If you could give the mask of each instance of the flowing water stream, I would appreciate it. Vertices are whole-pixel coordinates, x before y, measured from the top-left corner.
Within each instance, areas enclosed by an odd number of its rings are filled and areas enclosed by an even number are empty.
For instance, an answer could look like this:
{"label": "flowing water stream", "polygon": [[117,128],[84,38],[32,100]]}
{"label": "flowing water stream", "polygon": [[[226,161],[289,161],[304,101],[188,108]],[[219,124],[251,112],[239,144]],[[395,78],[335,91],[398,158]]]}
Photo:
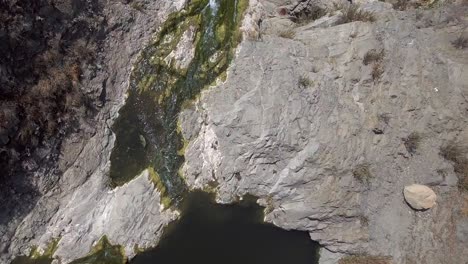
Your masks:
{"label": "flowing water stream", "polygon": [[[121,110],[113,128],[116,135],[116,142],[111,157],[110,176],[115,187],[132,179],[143,170],[149,168],[154,171],[153,177],[161,193],[172,201],[178,202],[187,189],[183,180],[178,172],[182,164],[185,144],[181,136],[177,121],[178,115],[185,103],[195,98],[202,89],[215,82],[218,77],[222,77],[234,55],[236,47],[241,37],[239,30],[242,14],[248,4],[247,0],[200,0],[192,2],[182,11],[172,14],[162,28],[156,40],[143,51],[136,65],[131,78],[131,85],[126,103]],[[194,55],[187,67],[183,67],[172,59],[182,40],[189,35],[193,36]],[[182,56],[188,56],[192,51],[188,47]]]}

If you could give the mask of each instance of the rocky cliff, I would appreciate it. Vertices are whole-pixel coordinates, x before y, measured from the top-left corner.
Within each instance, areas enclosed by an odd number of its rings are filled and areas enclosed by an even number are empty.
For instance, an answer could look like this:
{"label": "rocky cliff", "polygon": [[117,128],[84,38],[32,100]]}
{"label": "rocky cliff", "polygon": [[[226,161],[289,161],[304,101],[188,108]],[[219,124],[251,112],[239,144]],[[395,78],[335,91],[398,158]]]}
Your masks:
{"label": "rocky cliff", "polygon": [[[245,33],[225,77],[202,91],[200,96],[186,104],[177,119],[186,145],[184,151],[185,161],[180,172],[189,188],[215,191],[219,203],[232,203],[247,193],[259,197],[258,202],[265,207],[265,220],[285,229],[307,231],[322,247],[320,263],[352,263],[349,254],[355,259],[378,258],[390,263],[464,263],[468,257],[468,206],[466,152],[468,137],[468,76],[467,1],[357,1],[351,6],[345,1],[334,4],[327,1],[250,0],[241,29]],[[2,226],[2,262],[28,252],[34,244],[44,251],[52,240],[60,238],[53,256],[64,263],[85,256],[102,236],[106,235],[111,243],[122,245],[127,256],[134,256],[136,246],[143,248],[155,245],[165,225],[178,216],[175,210],[161,208],[159,190],[154,187],[148,170],[122,186],[112,189],[109,185],[110,154],[116,139],[110,128],[124,102],[132,65],[138,51],[145,47],[151,35],[172,11],[180,10],[186,1],[148,3],[142,13],[122,4],[109,4],[105,9],[116,28],[106,38],[104,71],[88,83],[90,88],[105,86],[106,104],[97,116],[95,132],[86,140],[71,137],[64,143],[60,165],[64,171],[55,187],[45,192],[28,215]],[[415,211],[404,201],[403,188],[412,184],[429,185],[437,196],[436,205],[425,211]]]}
{"label": "rocky cliff", "polygon": [[[466,232],[466,193],[457,187],[458,178],[451,163],[440,156],[440,149],[447,144],[464,144],[468,142],[467,107],[468,79],[466,50],[455,48],[452,42],[466,29],[466,6],[446,6],[439,9],[396,11],[387,3],[369,2],[360,7],[375,14],[375,22],[339,23],[342,10],[301,26],[275,15],[279,7],[259,4],[260,13],[264,15],[259,38],[244,42],[224,84],[206,90],[195,104],[182,115],[184,135],[189,141],[184,169],[188,184],[195,188],[203,188],[209,181],[216,181],[219,202],[231,202],[246,192],[262,197],[260,202],[268,208],[265,220],[287,229],[305,230],[326,249],[323,255],[356,254],[364,253],[392,257],[395,263],[463,263],[468,253],[463,237]],[[403,187],[412,183],[432,185],[438,194],[437,207],[424,212],[413,211],[405,202],[402,195]]]}

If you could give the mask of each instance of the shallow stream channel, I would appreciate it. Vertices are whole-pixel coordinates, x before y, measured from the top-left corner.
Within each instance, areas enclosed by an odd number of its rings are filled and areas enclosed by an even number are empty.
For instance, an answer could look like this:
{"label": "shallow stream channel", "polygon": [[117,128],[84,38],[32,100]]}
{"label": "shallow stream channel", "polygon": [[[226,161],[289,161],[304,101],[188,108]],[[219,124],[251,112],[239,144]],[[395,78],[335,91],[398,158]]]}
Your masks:
{"label": "shallow stream channel", "polygon": [[[161,27],[153,42],[142,51],[132,73],[126,102],[119,112],[119,116],[112,128],[116,135],[115,147],[112,152],[110,173],[112,188],[123,185],[147,169],[155,186],[160,192],[162,205],[167,209],[177,209],[181,214],[179,219],[166,227],[158,246],[152,249],[135,249],[138,253],[132,260],[128,261],[120,245],[112,245],[104,235],[87,257],[71,262],[75,264],[117,263],[146,264],[183,264],[187,263],[198,264],[222,263],[227,264],[314,264],[318,263],[318,245],[311,240],[307,232],[286,231],[264,222],[264,208],[257,205],[255,197],[245,196],[235,204],[223,205],[215,203],[214,194],[198,191],[190,191],[179,171],[184,161],[184,151],[188,143],[181,136],[178,113],[199,95],[201,90],[226,78],[226,71],[235,54],[235,50],[242,37],[240,27],[243,15],[248,6],[248,0],[191,0],[183,10],[171,14]],[[38,263],[51,263],[54,249],[52,244],[49,256],[18,257],[13,264]]]}

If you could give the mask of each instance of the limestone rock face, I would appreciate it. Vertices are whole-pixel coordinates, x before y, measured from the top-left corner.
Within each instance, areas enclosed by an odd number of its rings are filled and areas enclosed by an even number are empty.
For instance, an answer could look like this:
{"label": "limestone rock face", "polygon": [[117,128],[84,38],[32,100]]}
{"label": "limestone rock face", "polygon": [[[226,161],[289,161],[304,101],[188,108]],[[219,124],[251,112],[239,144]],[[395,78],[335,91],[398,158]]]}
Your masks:
{"label": "limestone rock face", "polygon": [[[190,188],[211,188],[217,182],[217,201],[230,204],[247,193],[259,197],[258,203],[265,206],[265,220],[285,229],[305,231],[322,246],[321,264],[336,264],[343,255],[356,254],[390,256],[394,264],[415,263],[435,264],[464,263],[468,257],[468,217],[461,206],[468,203],[460,194],[453,165],[438,154],[440,146],[452,141],[468,142],[468,120],[465,115],[468,104],[468,52],[454,47],[452,43],[466,28],[468,9],[462,5],[410,11],[394,11],[390,4],[379,1],[359,1],[365,9],[375,13],[375,22],[355,21],[339,25],[337,12],[305,25],[297,25],[278,13],[279,7],[296,5],[299,1],[279,0],[251,0],[242,29],[247,33],[227,73],[227,80],[205,90],[192,106],[185,107],[179,116],[183,136],[188,142],[182,174]],[[175,1],[148,1],[149,12],[132,12],[118,1],[108,7],[110,33],[106,40],[104,72],[85,85],[90,89],[106,89],[106,102],[96,117],[96,132],[88,141],[70,140],[63,145],[60,180],[53,188],[47,190],[28,215],[5,225],[0,222],[0,263],[8,263],[13,256],[27,253],[33,244],[43,248],[54,238],[61,238],[56,253],[65,263],[84,255],[102,235],[107,235],[112,244],[122,244],[131,257],[134,244],[145,247],[156,244],[164,226],[177,216],[175,212],[160,210],[159,197],[145,173],[123,186],[113,190],[106,185],[110,154],[115,140],[110,127],[124,101],[132,64],[138,52],[151,37],[151,33],[169,13],[182,7],[185,0]],[[417,214],[403,202],[401,191],[414,181],[430,185],[437,191],[437,207]],[[190,59],[191,32],[186,32],[182,43],[169,58],[183,68],[185,55]],[[414,153],[409,153],[403,141],[413,132],[421,134],[421,140]],[[360,181],[353,171],[364,163],[368,167],[365,181]],[[362,61],[371,50],[383,55],[367,64]],[[295,31],[290,37],[280,37],[280,32]]]}
{"label": "limestone rock face", "polygon": [[436,203],[436,199],[437,197],[435,193],[432,189],[425,185],[413,184],[414,185],[405,186],[404,191],[404,197],[407,202],[413,209],[418,210],[423,210],[432,208]]}
{"label": "limestone rock face", "polygon": [[[387,3],[379,1],[364,1],[361,7],[375,13],[376,22],[356,21],[337,25],[334,13],[322,18],[318,27],[314,22],[301,26],[292,24],[271,5],[286,5],[288,1],[258,1],[255,11],[247,15],[246,22],[255,22],[255,17],[263,17],[262,27],[244,25],[245,30],[253,29],[262,31],[260,39],[247,38],[241,45],[225,82],[204,91],[199,100],[180,114],[183,136],[190,142],[185,153],[186,161],[182,171],[190,188],[209,188],[210,183],[217,182],[218,202],[229,203],[248,193],[260,197],[258,202],[266,207],[265,220],[283,228],[305,231],[325,248],[322,263],[336,263],[342,254],[366,254],[378,256],[391,256],[394,263],[461,263],[468,258],[468,249],[461,244],[464,229],[454,225],[452,220],[461,205],[456,176],[452,164],[438,155],[440,146],[451,140],[465,140],[460,132],[468,130],[466,111],[468,91],[468,55],[466,51],[454,48],[450,40],[457,38],[463,29],[459,6],[404,12],[396,11]],[[438,193],[437,208],[416,214],[404,203],[402,191],[404,187],[415,182],[430,183]],[[413,133],[419,133],[421,140],[413,154],[405,147],[405,140]],[[363,164],[368,164],[364,182],[353,172]],[[375,53],[382,54],[368,63],[364,59]],[[289,29],[295,32],[293,36],[281,37]]]}

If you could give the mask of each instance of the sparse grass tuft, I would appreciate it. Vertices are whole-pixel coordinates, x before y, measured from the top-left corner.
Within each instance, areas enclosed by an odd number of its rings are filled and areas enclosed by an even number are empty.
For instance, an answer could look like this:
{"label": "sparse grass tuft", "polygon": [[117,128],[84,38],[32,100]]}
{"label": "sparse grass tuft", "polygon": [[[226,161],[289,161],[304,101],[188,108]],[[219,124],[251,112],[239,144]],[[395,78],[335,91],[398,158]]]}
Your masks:
{"label": "sparse grass tuft", "polygon": [[419,133],[415,132],[412,132],[408,137],[403,139],[403,140],[405,147],[410,154],[412,155],[416,153],[416,151],[418,148],[421,141],[421,136]]}
{"label": "sparse grass tuft", "polygon": [[369,22],[373,22],[376,20],[374,14],[371,12],[363,10],[357,5],[353,4],[343,5],[338,4],[334,4],[335,9],[337,10],[341,10],[343,14],[339,24],[343,24],[352,22],[356,21]]}
{"label": "sparse grass tuft", "polygon": [[372,66],[372,70],[371,74],[372,78],[374,81],[378,81],[381,77],[383,75],[384,71],[382,64],[379,61]]}
{"label": "sparse grass tuft", "polygon": [[392,3],[393,9],[401,11],[403,11],[407,9],[412,6],[408,0],[398,0],[398,1],[393,4]]}
{"label": "sparse grass tuft", "polygon": [[456,143],[453,141],[441,147],[439,154],[445,159],[449,161],[453,162],[454,170],[458,177],[459,189],[466,191],[468,191],[468,160],[466,157],[468,150],[466,147]]}
{"label": "sparse grass tuft", "polygon": [[[260,41],[261,39],[261,33],[256,30],[251,29],[251,30],[246,31],[245,34],[246,40],[253,41]],[[240,35],[242,39],[242,34],[240,34]],[[240,38],[239,43],[241,40]]]}
{"label": "sparse grass tuft", "polygon": [[264,210],[264,214],[266,215],[270,213],[274,210],[275,206],[274,205],[274,200],[272,196],[273,195],[268,195],[266,198],[266,205]]}
{"label": "sparse grass tuft", "polygon": [[359,256],[348,256],[341,258],[338,262],[338,264],[392,264],[391,259],[392,258],[379,256],[373,256],[361,255]]}
{"label": "sparse grass tuft", "polygon": [[462,205],[460,209],[460,213],[465,217],[468,217],[468,194],[464,194],[463,198],[462,199]]}
{"label": "sparse grass tuft", "polygon": [[368,65],[375,62],[381,62],[383,59],[385,55],[385,51],[383,50],[382,49],[379,53],[377,50],[373,49],[366,53],[363,59],[363,64],[367,66]]}
{"label": "sparse grass tuft", "polygon": [[449,143],[441,147],[440,150],[439,154],[445,159],[451,161],[455,163],[460,163],[464,161],[465,159],[466,151],[463,147],[452,141],[452,142]]}
{"label": "sparse grass tuft", "polygon": [[163,206],[165,210],[168,208],[172,205],[172,201],[167,191],[166,187],[158,174],[153,167],[149,167],[148,170],[149,177],[150,179],[153,183],[155,187],[159,192],[160,196],[160,202]]}
{"label": "sparse grass tuft", "polygon": [[132,1],[130,5],[132,8],[138,11],[143,13],[144,11],[144,6],[141,2],[137,1]]}
{"label": "sparse grass tuft", "polygon": [[353,173],[354,178],[361,182],[362,183],[368,184],[373,177],[370,171],[370,166],[368,163],[364,163],[356,166],[352,173]]}
{"label": "sparse grass tuft", "polygon": [[307,77],[308,76],[303,75],[301,76],[300,77],[298,81],[298,86],[301,88],[305,88],[310,87],[313,83],[314,82]]}
{"label": "sparse grass tuft", "polygon": [[359,218],[360,222],[362,226],[368,226],[369,224],[369,220],[366,216],[362,215],[360,215]]}
{"label": "sparse grass tuft", "polygon": [[389,124],[391,117],[389,113],[383,113],[378,115],[378,120],[386,124],[387,125]]}
{"label": "sparse grass tuft", "polygon": [[283,38],[293,39],[295,36],[295,31],[293,29],[289,29],[284,31],[283,31],[279,33],[279,36]]}
{"label": "sparse grass tuft", "polygon": [[327,11],[327,10],[319,6],[315,5],[311,5],[306,8],[303,9],[292,17],[293,22],[294,22],[300,25],[305,25],[326,15]]}
{"label": "sparse grass tuft", "polygon": [[378,51],[374,49],[372,49],[367,52],[364,56],[363,60],[363,64],[367,66],[368,65],[372,64],[372,68],[371,75],[374,82],[378,81],[381,77],[384,72],[383,64],[383,60],[385,56],[385,52],[384,50]]}
{"label": "sparse grass tuft", "polygon": [[468,46],[468,38],[461,35],[453,41],[452,44],[455,48],[460,49],[466,49]]}

